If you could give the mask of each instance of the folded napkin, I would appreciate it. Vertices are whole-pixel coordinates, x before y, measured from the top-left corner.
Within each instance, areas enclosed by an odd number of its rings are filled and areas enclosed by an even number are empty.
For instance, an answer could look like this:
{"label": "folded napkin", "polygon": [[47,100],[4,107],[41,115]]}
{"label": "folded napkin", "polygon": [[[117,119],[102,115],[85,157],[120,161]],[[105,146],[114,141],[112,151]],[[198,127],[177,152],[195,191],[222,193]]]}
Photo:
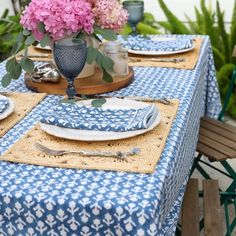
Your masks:
{"label": "folded napkin", "polygon": [[125,131],[129,131],[143,129],[147,129],[153,122],[157,116],[158,112],[157,107],[153,104],[141,109],[106,109],[93,107],[79,106],[75,104],[61,103],[54,108],[52,114],[44,115],[41,121],[42,123],[68,128],[86,130],[112,131],[120,132]]}
{"label": "folded napkin", "polygon": [[10,103],[9,104],[9,100],[4,98],[0,98],[0,114],[3,114],[7,108],[8,108]]}
{"label": "folded napkin", "polygon": [[128,39],[128,41],[125,41],[123,45],[124,45],[125,48],[134,50],[145,51],[168,51],[166,52],[173,51],[177,51],[190,48],[193,46],[193,40],[191,39],[175,38],[171,38],[167,40],[160,38],[160,42],[159,40],[152,40],[151,38],[138,35]]}

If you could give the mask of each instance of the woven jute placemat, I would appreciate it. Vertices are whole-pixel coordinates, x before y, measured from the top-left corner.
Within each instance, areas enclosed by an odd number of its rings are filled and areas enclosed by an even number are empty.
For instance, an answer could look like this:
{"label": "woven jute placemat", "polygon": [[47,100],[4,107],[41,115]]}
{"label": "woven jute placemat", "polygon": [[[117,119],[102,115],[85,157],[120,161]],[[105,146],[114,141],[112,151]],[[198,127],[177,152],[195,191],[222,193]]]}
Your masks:
{"label": "woven jute placemat", "polygon": [[[203,39],[199,38],[195,38],[197,39],[194,39],[194,44],[195,46],[193,50],[183,53],[170,55],[160,56],[149,56],[141,55],[143,56],[133,54],[129,54],[129,58],[131,58],[132,59],[128,62],[129,66],[133,66],[152,67],[165,67],[169,68],[186,69],[194,69],[197,63],[199,56],[202,43]],[[149,61],[147,60],[151,58],[168,59],[175,59],[182,58],[185,60],[182,62],[175,63],[173,62],[159,62]],[[133,59],[137,59],[140,61],[135,62],[131,61]]]}
{"label": "woven jute placemat", "polygon": [[8,93],[3,95],[11,99],[14,103],[14,112],[6,118],[2,120],[0,120],[0,137],[1,137],[15,125],[31,111],[39,102],[43,100],[43,98],[47,95],[44,93],[17,93],[13,92],[15,93]]}
{"label": "woven jute placemat", "polygon": [[[159,109],[161,113],[161,121],[159,125],[151,131],[141,135],[126,139],[112,141],[92,142],[73,141],[55,137],[48,134],[41,130],[40,126],[38,124],[22,138],[17,142],[2,156],[0,158],[2,160],[18,163],[32,164],[52,167],[73,168],[83,169],[106,170],[131,172],[144,173],[153,173],[164,148],[168,134],[169,134],[172,124],[177,112],[179,103],[178,100],[172,100],[172,105],[165,105],[157,103]],[[117,151],[128,151],[134,147],[139,147],[141,150],[140,154],[132,156],[128,156],[125,161],[116,158],[106,157],[83,157],[76,154],[69,154],[62,156],[50,156],[36,149],[35,144],[37,141],[44,145],[53,149],[62,150],[60,149],[73,150],[99,150],[116,152]]]}

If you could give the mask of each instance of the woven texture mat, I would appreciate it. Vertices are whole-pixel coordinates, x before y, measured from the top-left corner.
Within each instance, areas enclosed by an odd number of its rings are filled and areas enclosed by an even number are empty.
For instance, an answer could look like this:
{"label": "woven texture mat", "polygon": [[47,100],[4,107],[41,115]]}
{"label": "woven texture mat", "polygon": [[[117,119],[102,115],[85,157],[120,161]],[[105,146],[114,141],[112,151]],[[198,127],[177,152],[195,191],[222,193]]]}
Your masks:
{"label": "woven texture mat", "polygon": [[15,125],[31,111],[39,102],[43,100],[43,98],[47,95],[44,93],[10,93],[8,94],[4,95],[9,98],[13,100],[14,104],[14,111],[11,115],[6,118],[2,120],[0,120],[0,137],[1,137]]}
{"label": "woven texture mat", "polygon": [[[156,56],[149,56],[141,55],[143,56],[133,54],[129,54],[129,58],[137,59],[141,60],[137,62],[129,61],[129,66],[134,66],[153,67],[164,67],[168,68],[187,69],[194,69],[197,63],[199,56],[202,43],[203,39],[199,38],[195,38],[197,39],[194,39],[194,44],[195,46],[193,50],[183,53],[170,55]],[[171,62],[158,62],[148,61],[148,58],[155,58],[164,59],[169,58],[167,59],[183,58],[184,60],[185,61],[177,63]]]}
{"label": "woven texture mat", "polygon": [[[172,100],[172,104],[170,105],[157,104],[162,116],[160,125],[151,131],[147,133],[131,138],[113,141],[93,142],[85,142],[68,140],[54,137],[42,131],[39,125],[37,125],[9,149],[0,159],[12,162],[31,164],[54,167],[104,170],[121,171],[143,173],[153,173],[164,148],[166,140],[171,128],[172,123],[176,115],[178,108],[179,100]],[[86,149],[87,150],[100,150],[116,152],[117,151],[127,151],[134,147],[139,147],[141,150],[140,154],[132,156],[128,156],[126,160],[120,160],[116,158],[106,157],[83,157],[76,154],[69,154],[62,156],[50,156],[43,153],[36,149],[34,145],[37,141],[48,147],[59,150],[61,149],[76,150]]]}

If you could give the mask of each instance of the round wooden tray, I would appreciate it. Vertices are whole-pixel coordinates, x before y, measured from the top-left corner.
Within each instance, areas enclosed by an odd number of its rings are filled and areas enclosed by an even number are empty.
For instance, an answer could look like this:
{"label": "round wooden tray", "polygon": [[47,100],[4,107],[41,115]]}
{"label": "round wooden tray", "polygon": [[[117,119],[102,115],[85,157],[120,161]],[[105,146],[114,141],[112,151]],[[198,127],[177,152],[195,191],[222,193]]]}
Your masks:
{"label": "round wooden tray", "polygon": [[[74,84],[78,93],[79,94],[90,95],[104,93],[109,92],[123,88],[130,84],[133,79],[134,75],[134,71],[133,71],[132,67],[129,67],[129,72],[127,76],[121,77],[114,77],[112,83],[105,82],[102,78],[102,73],[100,69],[99,71],[99,68],[96,69],[95,74],[89,77],[76,79]],[[49,94],[61,95],[65,95],[65,91],[67,87],[67,83],[66,80],[61,78],[59,82],[57,83],[45,82],[39,83],[33,82],[30,78],[30,74],[26,73],[24,78],[25,78],[26,87],[35,92],[41,92]]]}

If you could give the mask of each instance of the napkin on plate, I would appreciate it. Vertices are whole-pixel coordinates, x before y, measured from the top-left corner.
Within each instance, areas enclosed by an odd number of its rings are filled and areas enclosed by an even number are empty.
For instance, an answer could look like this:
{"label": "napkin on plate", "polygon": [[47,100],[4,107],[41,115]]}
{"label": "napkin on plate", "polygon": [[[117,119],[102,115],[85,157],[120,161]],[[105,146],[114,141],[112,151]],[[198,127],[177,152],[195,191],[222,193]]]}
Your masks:
{"label": "napkin on plate", "polygon": [[124,47],[128,49],[143,51],[161,51],[165,52],[176,51],[187,49],[193,47],[193,39],[173,38],[166,39],[164,38],[155,39],[155,40],[148,37],[146,37],[138,35],[129,39],[129,40],[124,42]]}
{"label": "napkin on plate", "polygon": [[149,128],[158,115],[157,107],[153,104],[141,109],[106,109],[93,107],[79,106],[75,104],[61,103],[54,108],[52,114],[44,115],[41,121],[42,123],[68,128],[86,130],[111,131],[121,132],[126,131],[130,131]]}
{"label": "napkin on plate", "polygon": [[0,114],[3,114],[9,106],[10,105],[9,100],[4,98],[0,98]]}

